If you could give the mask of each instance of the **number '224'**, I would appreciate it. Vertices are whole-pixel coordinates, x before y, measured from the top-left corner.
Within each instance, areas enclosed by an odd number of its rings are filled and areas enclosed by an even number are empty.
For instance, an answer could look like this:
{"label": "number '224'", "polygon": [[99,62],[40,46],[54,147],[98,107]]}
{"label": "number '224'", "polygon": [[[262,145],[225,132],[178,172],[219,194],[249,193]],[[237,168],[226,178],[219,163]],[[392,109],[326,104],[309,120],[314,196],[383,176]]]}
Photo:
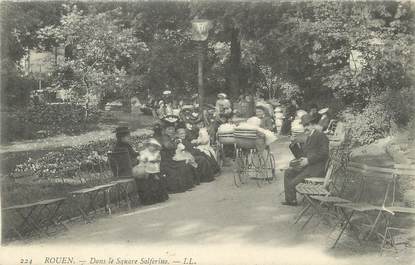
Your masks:
{"label": "number '224'", "polygon": [[20,259],[20,264],[32,264],[32,259]]}

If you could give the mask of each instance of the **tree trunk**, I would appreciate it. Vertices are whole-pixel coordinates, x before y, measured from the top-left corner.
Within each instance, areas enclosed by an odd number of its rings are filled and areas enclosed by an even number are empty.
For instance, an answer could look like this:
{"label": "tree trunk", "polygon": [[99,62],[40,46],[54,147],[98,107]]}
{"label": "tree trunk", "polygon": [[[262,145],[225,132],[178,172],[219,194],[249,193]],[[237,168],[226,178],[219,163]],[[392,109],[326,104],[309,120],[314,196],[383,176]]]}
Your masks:
{"label": "tree trunk", "polygon": [[239,29],[234,28],[231,32],[231,49],[230,47],[231,53],[230,63],[231,68],[230,73],[230,81],[231,95],[233,99],[234,99],[238,98],[239,94],[240,84],[240,74],[241,52],[241,46],[239,36]]}

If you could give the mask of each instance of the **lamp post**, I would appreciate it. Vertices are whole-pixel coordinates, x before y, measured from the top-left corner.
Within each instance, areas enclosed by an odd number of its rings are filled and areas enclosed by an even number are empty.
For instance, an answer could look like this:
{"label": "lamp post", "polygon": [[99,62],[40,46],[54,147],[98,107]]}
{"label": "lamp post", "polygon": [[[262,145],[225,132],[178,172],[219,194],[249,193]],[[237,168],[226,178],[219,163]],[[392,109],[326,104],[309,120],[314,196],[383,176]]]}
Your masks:
{"label": "lamp post", "polygon": [[192,40],[198,42],[198,83],[199,105],[199,109],[202,114],[203,101],[204,97],[203,74],[203,69],[204,57],[206,41],[208,37],[209,30],[211,29],[212,25],[211,21],[206,19],[195,19],[191,21],[192,23]]}

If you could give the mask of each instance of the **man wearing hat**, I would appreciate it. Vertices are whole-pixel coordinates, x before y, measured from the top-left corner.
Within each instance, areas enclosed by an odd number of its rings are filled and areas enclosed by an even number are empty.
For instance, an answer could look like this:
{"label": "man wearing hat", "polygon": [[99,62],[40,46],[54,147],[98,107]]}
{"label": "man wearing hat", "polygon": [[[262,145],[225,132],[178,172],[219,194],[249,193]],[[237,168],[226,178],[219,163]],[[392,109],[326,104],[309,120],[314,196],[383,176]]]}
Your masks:
{"label": "man wearing hat", "polygon": [[112,150],[113,158],[118,161],[114,161],[117,165],[116,164],[117,170],[117,176],[126,177],[131,177],[132,173],[132,167],[138,164],[137,157],[140,153],[136,152],[130,144],[130,131],[127,125],[121,125],[115,129],[116,138],[116,142]]}
{"label": "man wearing hat", "polygon": [[285,201],[283,204],[293,206],[297,205],[296,194],[295,188],[297,184],[303,182],[305,178],[312,177],[323,177],[326,163],[329,156],[329,141],[326,135],[318,129],[318,116],[307,114],[301,117],[301,122],[305,129],[307,136],[306,140],[302,147],[303,156],[291,162],[289,167],[284,174],[284,179]]}

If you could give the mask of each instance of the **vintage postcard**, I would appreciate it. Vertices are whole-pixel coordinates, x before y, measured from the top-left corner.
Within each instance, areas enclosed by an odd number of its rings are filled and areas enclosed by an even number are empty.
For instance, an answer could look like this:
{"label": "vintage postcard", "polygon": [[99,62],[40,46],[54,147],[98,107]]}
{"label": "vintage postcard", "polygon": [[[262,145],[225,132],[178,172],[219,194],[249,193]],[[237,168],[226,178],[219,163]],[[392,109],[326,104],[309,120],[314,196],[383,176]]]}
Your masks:
{"label": "vintage postcard", "polygon": [[0,135],[1,225],[0,265],[28,264],[33,265],[73,264],[78,265],[216,265],[259,265],[410,264],[414,261],[415,171],[415,121],[414,52],[415,8],[412,1],[195,1],[0,1],[1,23],[1,131]]}

